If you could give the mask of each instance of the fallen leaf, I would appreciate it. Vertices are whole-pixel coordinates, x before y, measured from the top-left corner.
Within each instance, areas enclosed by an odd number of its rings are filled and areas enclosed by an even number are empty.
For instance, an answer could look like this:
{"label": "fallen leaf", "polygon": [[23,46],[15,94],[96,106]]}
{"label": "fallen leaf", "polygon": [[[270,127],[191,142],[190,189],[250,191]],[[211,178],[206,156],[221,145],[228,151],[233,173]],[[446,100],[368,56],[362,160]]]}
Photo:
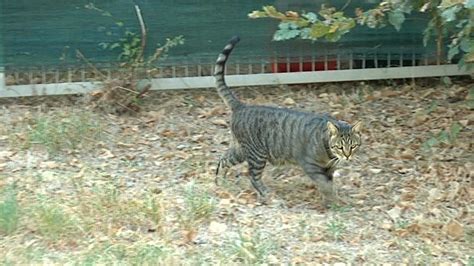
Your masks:
{"label": "fallen leaf", "polygon": [[387,211],[387,213],[392,220],[392,221],[396,222],[400,217],[402,210],[402,209],[398,207],[395,207],[391,209],[392,210]]}
{"label": "fallen leaf", "polygon": [[294,100],[291,98],[286,98],[283,102],[284,105],[292,105],[296,104],[295,100]]}
{"label": "fallen leaf", "polygon": [[45,169],[55,169],[59,168],[60,164],[58,162],[54,161],[45,161],[40,163],[40,168]]}
{"label": "fallen leaf", "polygon": [[225,119],[214,119],[210,122],[213,124],[218,126],[227,127],[228,125]]}
{"label": "fallen leaf", "polygon": [[223,223],[220,223],[215,221],[211,221],[211,222],[208,229],[209,229],[209,232],[216,234],[220,234],[225,232],[227,229],[227,225]]}
{"label": "fallen leaf", "polygon": [[445,230],[448,235],[454,239],[458,239],[462,237],[464,234],[464,228],[462,224],[455,220],[453,220],[445,226]]}

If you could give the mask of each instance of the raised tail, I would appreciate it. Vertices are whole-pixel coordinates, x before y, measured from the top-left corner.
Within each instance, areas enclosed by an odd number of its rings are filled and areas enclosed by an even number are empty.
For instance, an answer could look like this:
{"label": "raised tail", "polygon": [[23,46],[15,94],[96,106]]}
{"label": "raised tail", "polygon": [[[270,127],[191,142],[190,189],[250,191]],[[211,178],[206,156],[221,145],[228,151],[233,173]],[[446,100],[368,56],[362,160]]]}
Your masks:
{"label": "raised tail", "polygon": [[243,104],[233,93],[227,85],[225,81],[224,75],[226,62],[230,54],[236,45],[240,40],[239,36],[234,36],[225,47],[218,57],[215,67],[214,71],[214,75],[217,91],[220,97],[224,100],[225,104],[231,108],[231,110],[234,110]]}

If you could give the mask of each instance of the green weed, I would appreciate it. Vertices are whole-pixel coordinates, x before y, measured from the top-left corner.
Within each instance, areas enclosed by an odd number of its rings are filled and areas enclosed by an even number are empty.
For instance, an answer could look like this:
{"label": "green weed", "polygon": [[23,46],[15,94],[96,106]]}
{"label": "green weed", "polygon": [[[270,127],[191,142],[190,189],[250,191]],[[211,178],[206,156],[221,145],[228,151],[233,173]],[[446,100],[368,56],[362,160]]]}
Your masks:
{"label": "green weed", "polygon": [[259,264],[264,263],[267,258],[272,252],[276,250],[276,245],[271,237],[258,232],[253,235],[245,235],[239,232],[239,237],[236,239],[229,239],[226,244],[225,247],[224,255],[226,255],[226,259],[234,262],[238,262],[246,265],[255,264]]}
{"label": "green weed", "polygon": [[331,218],[326,224],[326,229],[329,235],[336,241],[341,240],[343,232],[344,234],[346,227],[346,226],[343,221],[337,218]]}
{"label": "green weed", "polygon": [[54,241],[59,240],[63,240],[69,236],[71,236],[78,232],[78,227],[76,227],[76,221],[69,215],[71,214],[66,213],[61,205],[54,203],[44,202],[35,208],[34,212],[36,215],[36,219],[38,228],[38,232],[47,239]]}
{"label": "green weed", "polygon": [[216,203],[215,199],[210,196],[207,192],[199,189],[194,182],[189,183],[184,190],[184,207],[183,211],[179,214],[179,218],[181,223],[184,227],[188,229],[193,227],[197,224],[210,218],[214,212],[216,208]]}
{"label": "green weed", "polygon": [[10,234],[14,232],[18,228],[19,218],[19,208],[16,191],[13,186],[6,186],[1,193],[3,200],[0,204],[0,233],[5,234]]}
{"label": "green weed", "polygon": [[462,129],[462,126],[458,123],[456,122],[451,125],[449,129],[446,129],[440,132],[439,134],[431,136],[428,140],[423,143],[423,149],[428,150],[435,146],[442,144],[454,144],[457,139]]}
{"label": "green weed", "polygon": [[61,151],[67,150],[84,149],[91,148],[87,145],[94,145],[103,137],[103,130],[100,124],[88,113],[80,113],[65,117],[58,117],[53,115],[49,116],[40,117],[33,120],[31,127],[27,134],[25,146],[28,147],[35,144],[44,146],[50,153],[55,154]]}

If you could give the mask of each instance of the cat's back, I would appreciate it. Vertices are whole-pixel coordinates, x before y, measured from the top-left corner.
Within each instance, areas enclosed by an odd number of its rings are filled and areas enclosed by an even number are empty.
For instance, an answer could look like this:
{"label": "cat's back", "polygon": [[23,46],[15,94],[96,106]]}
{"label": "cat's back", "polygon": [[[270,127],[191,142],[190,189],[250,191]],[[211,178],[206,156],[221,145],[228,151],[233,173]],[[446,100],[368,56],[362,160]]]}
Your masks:
{"label": "cat's back", "polygon": [[256,133],[281,132],[287,135],[297,133],[300,131],[310,131],[319,126],[324,124],[325,125],[327,121],[334,119],[328,115],[298,111],[285,108],[267,106],[251,105],[245,105],[233,112],[231,122],[233,131],[240,131],[241,129],[249,133]]}

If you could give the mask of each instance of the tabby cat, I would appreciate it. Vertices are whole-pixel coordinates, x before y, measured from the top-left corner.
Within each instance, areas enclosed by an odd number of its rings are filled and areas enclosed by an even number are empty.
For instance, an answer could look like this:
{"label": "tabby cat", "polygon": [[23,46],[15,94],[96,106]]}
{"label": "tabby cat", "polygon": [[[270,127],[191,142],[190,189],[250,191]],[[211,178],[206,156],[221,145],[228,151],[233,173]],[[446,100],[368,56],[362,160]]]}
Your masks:
{"label": "tabby cat", "polygon": [[224,171],[224,178],[229,167],[247,161],[251,184],[264,199],[269,191],[262,181],[262,173],[267,162],[274,164],[289,163],[295,163],[301,166],[304,171],[317,185],[319,190],[323,197],[325,204],[329,204],[336,199],[333,191],[333,175],[335,168],[340,160],[345,159],[349,160],[361,144],[361,123],[356,123],[352,126],[345,122],[336,119],[327,114],[317,114],[267,106],[251,105],[241,102],[232,92],[226,84],[224,77],[225,65],[229,55],[240,39],[236,36],[226,45],[216,62],[214,75],[218,93],[225,103],[232,110],[231,121],[232,145],[220,159],[216,172],[216,184],[220,168]]}

